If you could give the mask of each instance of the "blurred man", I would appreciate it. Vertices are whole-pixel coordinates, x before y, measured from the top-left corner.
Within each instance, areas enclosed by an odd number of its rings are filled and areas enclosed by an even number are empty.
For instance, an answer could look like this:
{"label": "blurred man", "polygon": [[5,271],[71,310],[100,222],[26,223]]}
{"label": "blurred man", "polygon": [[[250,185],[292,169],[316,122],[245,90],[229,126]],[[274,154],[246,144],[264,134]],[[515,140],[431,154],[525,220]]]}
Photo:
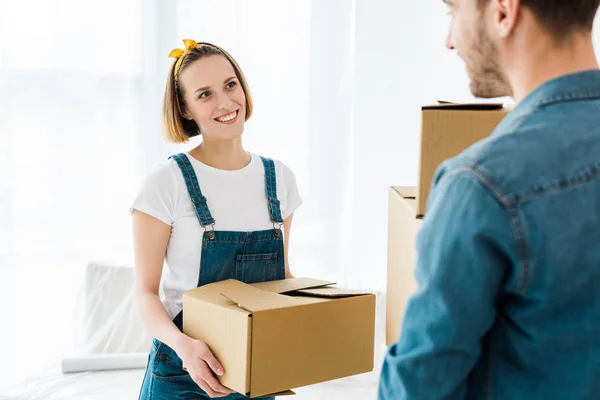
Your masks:
{"label": "blurred man", "polygon": [[419,288],[408,304],[399,341],[389,349],[382,371],[379,399],[500,399],[553,400],[600,399],[600,74],[592,43],[592,26],[600,0],[444,0],[452,16],[446,45],[465,62],[473,95],[483,98],[512,96],[518,105],[488,138],[441,165],[434,180],[423,225],[417,237],[418,261],[415,272]]}

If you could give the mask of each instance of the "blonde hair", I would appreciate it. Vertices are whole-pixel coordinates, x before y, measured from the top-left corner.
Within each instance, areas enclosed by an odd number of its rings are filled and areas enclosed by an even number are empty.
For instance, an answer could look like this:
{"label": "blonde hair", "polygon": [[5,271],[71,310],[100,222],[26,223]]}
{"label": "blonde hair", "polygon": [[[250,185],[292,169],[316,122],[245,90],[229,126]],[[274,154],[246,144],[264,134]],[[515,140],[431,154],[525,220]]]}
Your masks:
{"label": "blonde hair", "polygon": [[244,92],[246,101],[246,112],[245,121],[248,121],[252,114],[253,110],[253,101],[244,75],[241,69],[233,57],[220,47],[207,43],[198,43],[198,46],[185,55],[176,74],[175,73],[176,59],[170,69],[165,90],[163,102],[162,118],[163,134],[168,141],[174,143],[186,143],[190,138],[201,134],[200,130],[195,121],[185,118],[182,114],[185,105],[183,88],[178,83],[177,77],[193,62],[205,57],[216,55],[224,56],[231,64]]}

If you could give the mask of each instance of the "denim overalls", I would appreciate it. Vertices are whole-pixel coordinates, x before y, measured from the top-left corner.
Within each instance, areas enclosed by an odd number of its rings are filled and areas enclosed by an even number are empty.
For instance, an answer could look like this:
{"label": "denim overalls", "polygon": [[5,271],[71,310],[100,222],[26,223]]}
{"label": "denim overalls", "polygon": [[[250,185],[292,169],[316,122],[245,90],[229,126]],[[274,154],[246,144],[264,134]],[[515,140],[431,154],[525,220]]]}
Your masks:
{"label": "denim overalls", "polygon": [[[222,231],[214,231],[215,220],[211,217],[206,198],[202,195],[193,167],[185,154],[179,154],[172,157],[177,163],[183,174],[188,192],[194,205],[198,220],[205,231],[203,235],[200,271],[197,285],[200,286],[228,279],[235,279],[248,283],[285,279],[283,234],[280,228],[283,222],[280,209],[280,204],[276,194],[276,179],[274,161],[261,157],[264,166],[266,193],[269,213],[274,229],[248,232]],[[177,400],[208,399],[209,397],[190,377],[188,373],[182,369],[182,361],[172,348],[154,338],[147,367],[139,398],[141,400]],[[182,311],[174,319],[175,325],[182,331]],[[224,398],[228,400],[248,399],[243,395],[236,393]]]}

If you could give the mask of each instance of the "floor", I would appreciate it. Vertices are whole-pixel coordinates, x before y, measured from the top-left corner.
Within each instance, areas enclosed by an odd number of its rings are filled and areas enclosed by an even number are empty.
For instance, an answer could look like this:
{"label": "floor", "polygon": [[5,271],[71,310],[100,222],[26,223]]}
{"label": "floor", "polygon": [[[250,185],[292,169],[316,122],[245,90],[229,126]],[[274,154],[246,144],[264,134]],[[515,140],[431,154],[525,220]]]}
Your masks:
{"label": "floor", "polygon": [[57,363],[68,348],[71,338],[73,314],[74,309],[65,307],[65,304],[74,304],[77,292],[76,286],[49,284],[56,281],[56,271],[77,281],[77,268],[70,266],[52,269],[32,264],[15,269],[0,265],[0,300],[3,322],[0,331],[0,343],[3,343],[3,359],[12,361],[0,363],[0,400],[2,396],[1,388],[35,374],[41,373]]}
{"label": "floor", "polygon": [[[61,375],[60,370],[56,368],[27,381],[22,382],[0,391],[0,400],[101,400],[126,400],[137,399],[139,388],[144,371],[140,370],[114,371],[86,373],[69,375]],[[361,400],[376,399],[378,373],[375,371],[370,373],[297,389],[295,388],[296,396],[288,397],[292,400]]]}

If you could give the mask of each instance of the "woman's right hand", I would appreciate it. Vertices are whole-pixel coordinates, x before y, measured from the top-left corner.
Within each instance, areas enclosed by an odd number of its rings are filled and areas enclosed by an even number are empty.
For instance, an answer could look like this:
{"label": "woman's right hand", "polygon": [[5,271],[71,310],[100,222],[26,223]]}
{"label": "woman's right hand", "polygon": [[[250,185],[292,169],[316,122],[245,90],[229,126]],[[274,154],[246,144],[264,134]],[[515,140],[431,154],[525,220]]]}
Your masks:
{"label": "woman's right hand", "polygon": [[183,361],[193,381],[211,397],[223,397],[234,392],[221,385],[213,374],[222,375],[224,371],[222,366],[216,359],[206,344],[182,334],[172,321],[159,298],[159,290],[165,255],[171,232],[171,226],[156,218],[138,210],[133,210],[133,222],[134,242],[136,265],[136,306],[144,323],[156,338],[169,345]]}
{"label": "woman's right hand", "polygon": [[182,335],[179,339],[175,351],[182,360],[190,376],[194,382],[212,398],[219,397],[224,397],[230,394],[234,393],[234,391],[224,386],[216,379],[215,375],[221,376],[224,372],[223,367],[214,356],[208,346],[202,341],[193,339],[186,335]]}

